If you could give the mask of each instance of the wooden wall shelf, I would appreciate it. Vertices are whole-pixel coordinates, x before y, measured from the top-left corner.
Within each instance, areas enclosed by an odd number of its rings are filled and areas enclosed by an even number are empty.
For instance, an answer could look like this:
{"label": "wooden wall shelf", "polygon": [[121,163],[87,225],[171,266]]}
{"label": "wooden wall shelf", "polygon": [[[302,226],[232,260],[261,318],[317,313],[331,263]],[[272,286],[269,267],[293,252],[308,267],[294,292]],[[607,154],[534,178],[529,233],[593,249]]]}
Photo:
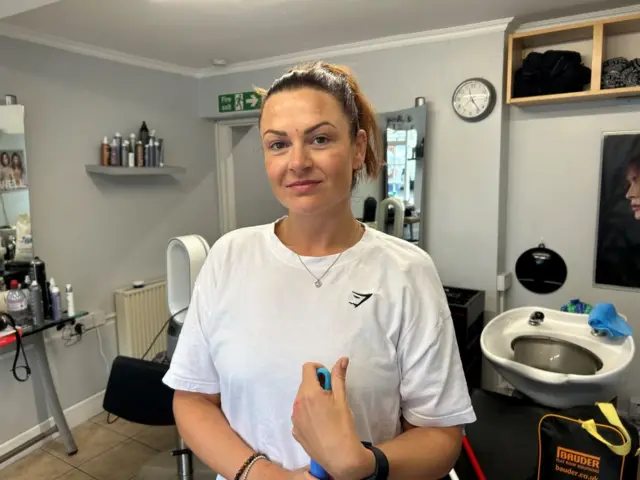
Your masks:
{"label": "wooden wall shelf", "polygon": [[[640,57],[640,13],[618,17],[517,33],[509,35],[508,48],[506,94],[506,103],[523,107],[547,104],[555,104],[581,101],[631,97],[640,97],[640,86],[606,89],[601,88],[602,70],[603,61],[614,57],[625,56],[630,60]],[[529,97],[513,97],[514,77],[516,71],[522,64],[524,58],[532,51],[544,52],[553,49],[573,50],[581,53],[584,65],[591,67],[591,82],[584,91],[552,95],[545,95]]]}

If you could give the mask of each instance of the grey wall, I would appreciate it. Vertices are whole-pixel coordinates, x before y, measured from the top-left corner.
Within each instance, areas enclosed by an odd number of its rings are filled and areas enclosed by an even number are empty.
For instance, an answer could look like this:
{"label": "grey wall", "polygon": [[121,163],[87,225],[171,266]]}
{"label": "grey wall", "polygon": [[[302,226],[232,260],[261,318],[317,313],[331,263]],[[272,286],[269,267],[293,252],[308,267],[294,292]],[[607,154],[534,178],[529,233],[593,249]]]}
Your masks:
{"label": "grey wall", "polygon": [[[412,107],[416,96],[425,96],[428,102],[426,157],[428,183],[424,186],[422,213],[426,221],[427,249],[434,259],[444,283],[487,290],[487,310],[496,311],[496,281],[500,224],[500,194],[507,191],[500,184],[501,143],[504,124],[501,103],[488,119],[478,124],[467,124],[456,116],[451,106],[451,97],[456,86],[465,78],[483,76],[495,84],[500,99],[503,91],[504,33],[492,33],[479,36],[325,59],[348,65],[356,73],[365,92],[379,113]],[[229,118],[229,114],[218,114],[218,94],[251,90],[254,86],[267,87],[285,71],[284,67],[206,78],[199,83],[199,115],[208,118]]]}
{"label": "grey wall", "polygon": [[[0,37],[0,85],[3,93],[15,94],[25,107],[26,145],[28,155],[31,210],[35,252],[47,262],[47,273],[60,284],[73,283],[77,309],[113,312],[113,290],[134,280],[156,277],[165,273],[165,250],[169,237],[191,233],[203,235],[210,243],[218,237],[217,197],[214,161],[213,124],[197,117],[197,83],[195,79],[118,64]],[[143,120],[165,138],[165,164],[186,166],[186,174],[176,182],[157,178],[132,181],[129,177],[110,181],[86,175],[85,164],[98,163],[100,143],[103,137],[137,130]],[[96,343],[88,338],[66,349],[62,340],[54,340],[50,345],[50,361],[65,392],[63,398],[66,407],[87,398],[104,388],[106,373]],[[19,393],[11,393],[12,405],[20,405],[27,414],[14,426],[17,416],[8,408],[0,409],[0,444],[19,430],[43,420],[34,416],[35,395],[29,383],[17,387],[2,359],[0,371],[0,391],[19,388]]]}
{"label": "grey wall", "polygon": [[[640,329],[640,294],[636,291],[597,287],[593,285],[602,133],[606,131],[640,131],[640,100],[601,102],[520,109],[513,107],[511,111],[509,165],[509,193],[507,235],[507,262],[512,269],[518,256],[525,250],[534,246],[543,238],[546,245],[563,255],[568,267],[568,278],[564,287],[551,295],[535,295],[528,292],[516,281],[507,297],[507,307],[530,305],[557,308],[571,299],[578,298],[588,303],[613,302],[619,312],[626,315],[634,329]],[[621,409],[627,410],[626,397],[640,394],[640,357],[636,356],[628,372],[629,379],[621,393]]]}

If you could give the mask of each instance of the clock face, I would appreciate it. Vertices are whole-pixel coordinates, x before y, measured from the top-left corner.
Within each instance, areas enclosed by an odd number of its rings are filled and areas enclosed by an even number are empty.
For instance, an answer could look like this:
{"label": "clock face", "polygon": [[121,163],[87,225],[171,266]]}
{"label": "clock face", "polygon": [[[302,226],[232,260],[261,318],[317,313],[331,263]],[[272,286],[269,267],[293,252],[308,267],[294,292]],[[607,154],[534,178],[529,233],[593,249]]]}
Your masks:
{"label": "clock face", "polygon": [[456,89],[453,96],[453,107],[456,113],[464,120],[473,122],[482,120],[488,116],[495,106],[496,96],[493,86],[485,80],[481,79],[470,79],[461,83]]}

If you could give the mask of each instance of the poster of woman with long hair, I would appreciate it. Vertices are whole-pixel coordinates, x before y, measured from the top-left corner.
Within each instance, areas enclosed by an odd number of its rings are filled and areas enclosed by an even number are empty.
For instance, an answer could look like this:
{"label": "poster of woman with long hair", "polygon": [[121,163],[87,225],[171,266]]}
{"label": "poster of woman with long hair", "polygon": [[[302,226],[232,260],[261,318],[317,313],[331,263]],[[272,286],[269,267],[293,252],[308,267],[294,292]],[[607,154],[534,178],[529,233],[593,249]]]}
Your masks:
{"label": "poster of woman with long hair", "polygon": [[27,181],[24,158],[24,151],[16,150],[11,151],[0,151],[0,191],[9,191],[27,188]]}
{"label": "poster of woman with long hair", "polygon": [[631,288],[640,288],[640,133],[616,133],[614,134],[605,134],[603,142],[600,186],[597,243],[595,269],[595,283],[599,284]]}

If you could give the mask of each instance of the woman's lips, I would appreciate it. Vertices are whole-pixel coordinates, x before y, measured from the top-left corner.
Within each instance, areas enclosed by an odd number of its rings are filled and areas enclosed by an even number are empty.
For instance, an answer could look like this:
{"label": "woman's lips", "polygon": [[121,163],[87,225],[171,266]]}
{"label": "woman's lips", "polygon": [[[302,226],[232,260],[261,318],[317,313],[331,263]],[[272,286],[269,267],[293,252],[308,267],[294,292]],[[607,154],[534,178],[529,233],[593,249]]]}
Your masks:
{"label": "woman's lips", "polygon": [[299,181],[289,184],[287,187],[299,193],[306,193],[310,192],[315,189],[320,182],[318,181]]}

